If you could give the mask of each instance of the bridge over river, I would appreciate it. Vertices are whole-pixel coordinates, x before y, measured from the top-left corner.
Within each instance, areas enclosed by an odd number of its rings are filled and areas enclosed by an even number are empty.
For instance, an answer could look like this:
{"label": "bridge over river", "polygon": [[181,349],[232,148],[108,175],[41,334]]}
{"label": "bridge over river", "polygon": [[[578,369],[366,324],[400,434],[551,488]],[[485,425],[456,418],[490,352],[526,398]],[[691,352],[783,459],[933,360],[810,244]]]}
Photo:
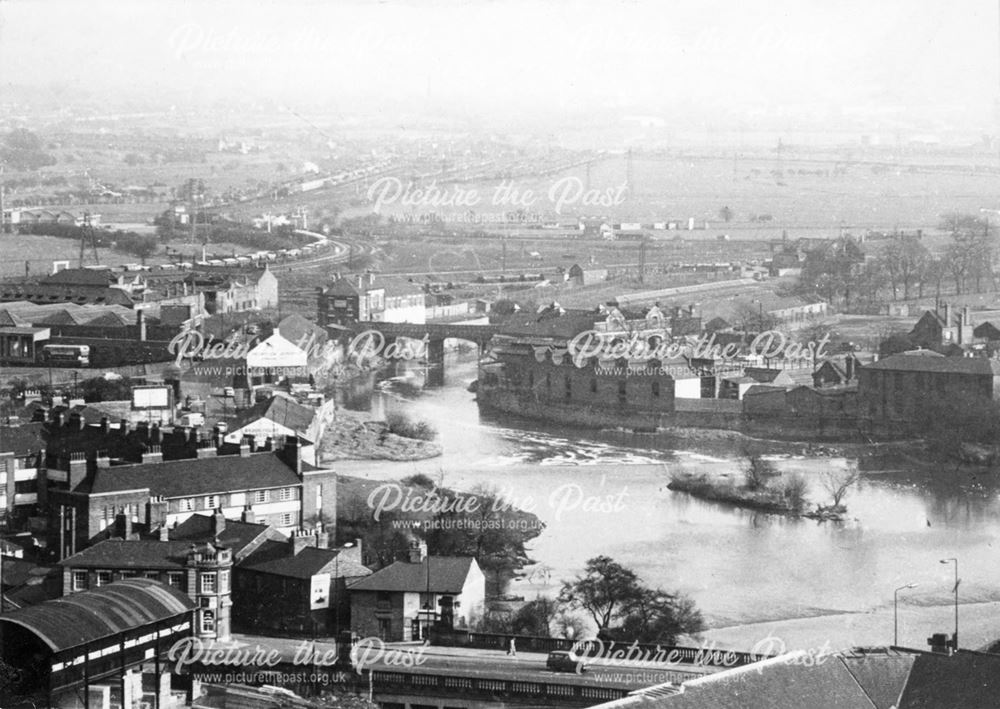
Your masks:
{"label": "bridge over river", "polygon": [[392,342],[398,338],[406,338],[426,341],[426,352],[428,367],[427,386],[441,386],[444,382],[444,344],[446,339],[456,339],[472,342],[479,348],[480,357],[490,340],[498,331],[498,326],[491,324],[479,324],[436,322],[422,324],[368,321],[359,321],[344,327],[357,335],[366,332],[375,332],[381,335],[385,343]]}

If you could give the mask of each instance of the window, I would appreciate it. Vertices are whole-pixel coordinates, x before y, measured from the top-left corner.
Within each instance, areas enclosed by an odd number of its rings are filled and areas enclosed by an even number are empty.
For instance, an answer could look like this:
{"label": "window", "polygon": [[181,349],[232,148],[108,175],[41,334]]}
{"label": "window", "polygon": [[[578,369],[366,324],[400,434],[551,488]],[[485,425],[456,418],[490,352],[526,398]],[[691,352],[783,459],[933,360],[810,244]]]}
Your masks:
{"label": "window", "polygon": [[259,490],[254,492],[254,503],[267,503],[269,499],[269,490]]}
{"label": "window", "polygon": [[205,497],[205,509],[215,509],[219,507],[219,499],[217,495],[210,495]]}
{"label": "window", "polygon": [[293,488],[282,488],[279,492],[279,501],[288,501],[293,499]]}
{"label": "window", "polygon": [[194,500],[191,498],[183,498],[179,501],[180,511],[187,512],[194,511],[195,507],[194,504]]}
{"label": "window", "polygon": [[570,376],[565,376],[564,380],[565,398],[568,400],[572,398],[572,382]]}
{"label": "window", "polygon": [[219,573],[219,582],[218,584],[220,593],[228,593],[230,589],[230,570],[221,570]]}
{"label": "window", "polygon": [[241,492],[239,493],[230,493],[229,501],[230,507],[238,507],[243,508],[246,504],[246,494]]}
{"label": "window", "polygon": [[184,592],[187,591],[185,580],[185,572],[168,572],[168,584],[173,587]]}
{"label": "window", "polygon": [[598,383],[596,378],[592,378],[590,381],[590,392],[593,393],[597,393],[598,387]]}
{"label": "window", "polygon": [[654,381],[651,383],[652,393],[652,397],[660,397],[660,381]]}
{"label": "window", "polygon": [[125,579],[126,578],[135,578],[139,576],[139,572],[136,570],[126,570],[121,572],[121,578]]}
{"label": "window", "polygon": [[155,571],[146,571],[143,576],[148,579],[157,580],[159,579],[159,572]]}
{"label": "window", "polygon": [[217,592],[217,576],[215,572],[204,572],[200,575],[201,587],[201,593],[208,594]]}
{"label": "window", "polygon": [[279,522],[279,526],[286,527],[292,526],[293,522],[293,517],[292,513],[284,513],[280,515]]}
{"label": "window", "polygon": [[86,590],[88,586],[88,576],[87,571],[83,570],[84,571],[72,571],[72,591],[79,591]]}
{"label": "window", "polygon": [[111,571],[100,570],[96,572],[96,586],[99,587],[111,583],[112,579],[112,575]]}
{"label": "window", "polygon": [[201,611],[201,618],[200,631],[203,633],[215,633],[215,610],[205,609]]}
{"label": "window", "polygon": [[622,380],[618,382],[618,398],[621,403],[625,402],[627,398],[627,388],[626,381]]}

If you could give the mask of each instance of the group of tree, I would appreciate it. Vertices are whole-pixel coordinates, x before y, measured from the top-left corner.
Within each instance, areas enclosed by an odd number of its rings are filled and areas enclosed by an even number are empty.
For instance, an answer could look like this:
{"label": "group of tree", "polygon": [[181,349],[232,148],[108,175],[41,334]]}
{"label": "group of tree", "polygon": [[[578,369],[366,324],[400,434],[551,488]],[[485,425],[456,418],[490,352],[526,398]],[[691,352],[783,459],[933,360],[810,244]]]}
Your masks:
{"label": "group of tree", "polygon": [[519,509],[490,486],[478,486],[467,492],[460,492],[441,486],[426,475],[415,475],[400,481],[401,490],[412,497],[424,500],[426,512],[408,512],[386,508],[376,518],[365,494],[350,492],[350,484],[343,485],[344,513],[338,520],[338,538],[362,538],[364,546],[374,557],[376,565],[382,567],[405,557],[416,536],[425,540],[429,554],[444,556],[473,556],[484,572],[491,596],[503,596],[509,583],[518,571],[532,562],[527,552],[526,544],[540,534],[544,526],[534,514]]}
{"label": "group of tree", "polygon": [[933,293],[940,298],[945,290],[959,294],[1000,288],[994,263],[997,255],[989,221],[978,215],[949,213],[942,216],[938,230],[948,235],[947,244],[937,252],[933,252],[923,243],[922,234],[893,234],[885,244],[873,243],[863,245],[849,236],[840,237],[821,248],[812,249],[805,254],[802,274],[796,287],[798,292],[819,295],[832,304],[840,304],[846,309],[869,309],[886,300],[921,298]]}

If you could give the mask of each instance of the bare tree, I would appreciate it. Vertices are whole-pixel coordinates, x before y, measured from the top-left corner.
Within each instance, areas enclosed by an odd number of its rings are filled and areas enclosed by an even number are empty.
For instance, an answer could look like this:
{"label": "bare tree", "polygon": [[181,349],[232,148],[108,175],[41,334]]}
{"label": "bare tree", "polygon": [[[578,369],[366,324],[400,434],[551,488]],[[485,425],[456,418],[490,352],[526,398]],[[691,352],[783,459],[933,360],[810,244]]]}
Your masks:
{"label": "bare tree", "polygon": [[823,483],[824,487],[831,496],[833,503],[832,508],[842,508],[842,502],[849,489],[857,484],[860,478],[858,470],[855,465],[849,465],[846,469],[837,471],[827,471],[823,477]]}

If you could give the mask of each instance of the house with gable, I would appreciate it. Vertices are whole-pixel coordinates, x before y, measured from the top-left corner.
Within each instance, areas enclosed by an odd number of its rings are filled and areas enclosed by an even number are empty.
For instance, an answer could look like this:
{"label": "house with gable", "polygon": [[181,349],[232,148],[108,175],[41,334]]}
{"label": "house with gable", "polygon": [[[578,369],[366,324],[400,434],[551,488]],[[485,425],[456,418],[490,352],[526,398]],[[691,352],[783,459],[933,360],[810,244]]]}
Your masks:
{"label": "house with gable", "polygon": [[485,578],[474,557],[452,557],[428,556],[425,542],[411,544],[408,560],[393,563],[350,585],[351,629],[362,636],[374,636],[389,642],[410,641],[428,638],[431,627],[468,628],[483,613],[485,597]]}

